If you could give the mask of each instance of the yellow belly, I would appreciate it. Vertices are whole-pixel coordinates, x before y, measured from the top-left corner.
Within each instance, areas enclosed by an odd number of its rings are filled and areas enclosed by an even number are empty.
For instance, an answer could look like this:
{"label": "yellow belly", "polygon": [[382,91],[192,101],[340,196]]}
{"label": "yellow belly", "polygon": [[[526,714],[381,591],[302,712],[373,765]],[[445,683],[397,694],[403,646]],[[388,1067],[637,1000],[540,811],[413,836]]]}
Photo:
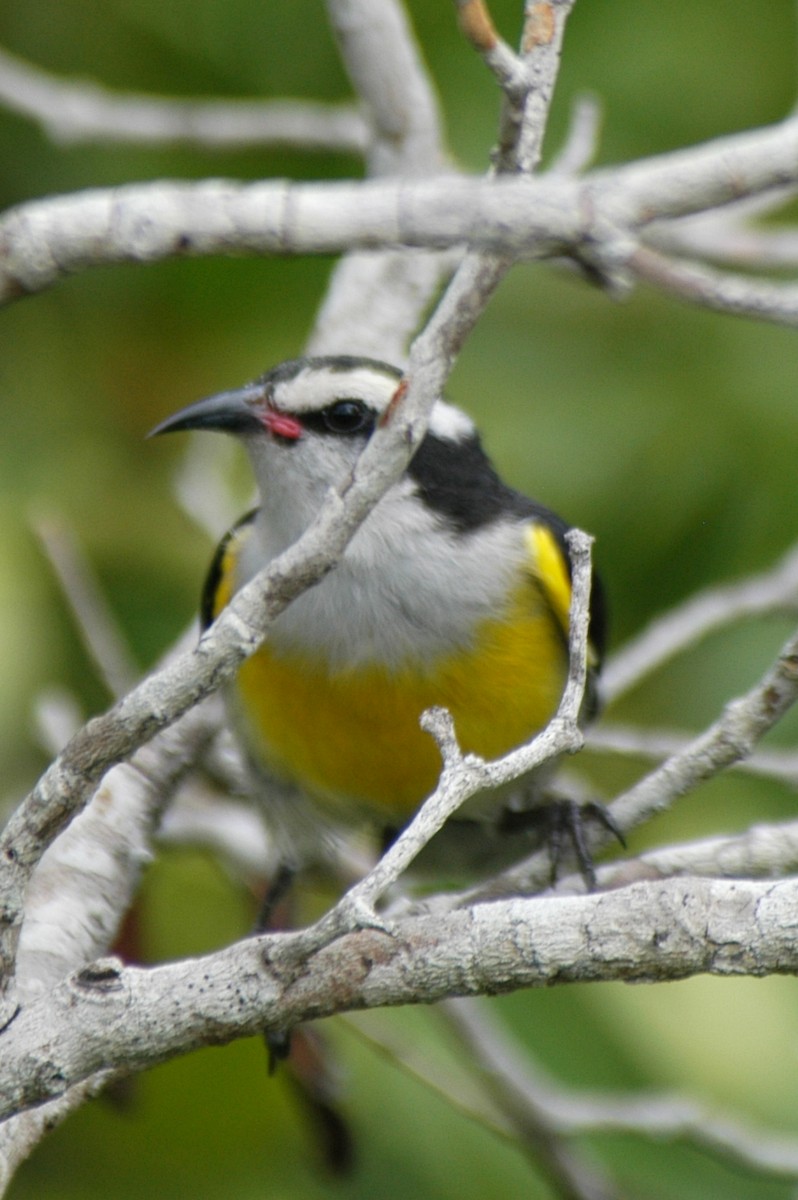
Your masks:
{"label": "yellow belly", "polygon": [[562,635],[553,616],[531,584],[524,588],[506,619],[485,622],[468,648],[433,661],[408,664],[394,671],[374,667],[339,670],[297,656],[281,654],[267,643],[241,667],[236,687],[250,745],[267,766],[337,808],[353,801],[385,818],[405,819],[434,788],[440,769],[440,757],[433,739],[418,727],[423,709],[440,704],[452,712],[461,749],[491,758],[521,744],[545,724],[556,708],[564,685],[567,661]]}

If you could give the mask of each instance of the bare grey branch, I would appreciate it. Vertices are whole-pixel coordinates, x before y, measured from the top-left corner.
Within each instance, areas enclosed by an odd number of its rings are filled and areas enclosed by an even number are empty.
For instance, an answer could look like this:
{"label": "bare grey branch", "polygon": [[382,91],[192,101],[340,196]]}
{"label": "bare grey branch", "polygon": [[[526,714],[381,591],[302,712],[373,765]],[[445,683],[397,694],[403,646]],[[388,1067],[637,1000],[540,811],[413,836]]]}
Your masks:
{"label": "bare grey branch", "polygon": [[217,151],[241,149],[250,146],[287,145],[300,149],[364,154],[367,143],[366,125],[354,106],[280,100],[189,100],[118,92],[88,81],[63,80],[0,48],[0,104],[37,122],[48,136],[60,143],[109,141],[115,143],[158,144],[188,143]]}

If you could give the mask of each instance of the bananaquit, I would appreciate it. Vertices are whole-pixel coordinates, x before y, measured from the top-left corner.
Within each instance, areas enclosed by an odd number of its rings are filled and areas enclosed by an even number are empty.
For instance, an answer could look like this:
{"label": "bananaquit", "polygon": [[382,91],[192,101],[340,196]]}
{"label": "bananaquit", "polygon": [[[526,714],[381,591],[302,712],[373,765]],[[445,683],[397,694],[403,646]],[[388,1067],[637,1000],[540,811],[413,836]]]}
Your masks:
{"label": "bananaquit", "polygon": [[[266,643],[242,665],[230,696],[231,718],[250,759],[273,783],[266,799],[287,860],[300,864],[323,829],[368,818],[386,830],[400,828],[435,786],[440,767],[437,747],[418,725],[422,710],[437,704],[451,711],[462,749],[491,759],[525,742],[549,720],[561,697],[567,673],[570,570],[562,518],[503,484],[486,456],[474,425],[463,412],[439,398],[433,409],[428,432],[401,478],[383,497],[353,538],[339,566],[276,618]],[[398,387],[402,372],[385,363],[358,356],[300,358],[277,366],[250,385],[197,402],[161,423],[153,433],[208,429],[238,436],[249,453],[260,493],[260,507],[240,520],[218,546],[205,587],[202,617],[207,626],[256,571],[298,539],[318,511],[329,488],[344,481]],[[491,794],[474,805],[460,826],[479,829],[474,851],[479,862],[516,801]],[[585,716],[590,716],[604,635],[601,593],[596,582],[591,620],[591,669]]]}

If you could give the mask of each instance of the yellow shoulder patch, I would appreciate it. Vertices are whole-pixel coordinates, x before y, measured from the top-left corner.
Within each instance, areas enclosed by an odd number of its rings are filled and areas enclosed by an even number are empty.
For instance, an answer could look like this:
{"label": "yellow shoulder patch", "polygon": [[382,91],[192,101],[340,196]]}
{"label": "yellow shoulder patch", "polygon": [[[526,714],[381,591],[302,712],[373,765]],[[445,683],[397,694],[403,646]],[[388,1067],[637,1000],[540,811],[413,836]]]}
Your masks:
{"label": "yellow shoulder patch", "polygon": [[[533,522],[528,526],[525,537],[530,556],[530,568],[567,640],[570,626],[571,583],[569,566],[564,553],[552,531],[545,525]],[[594,645],[589,641],[587,660],[590,667],[598,666],[599,657]]]}
{"label": "yellow shoulder patch", "polygon": [[252,529],[252,523],[255,515],[253,511],[245,517],[227,533],[218,546],[210,566],[203,589],[201,607],[201,621],[203,629],[207,628],[229,602],[236,588],[236,567],[242,548]]}
{"label": "yellow shoulder patch", "polygon": [[219,565],[219,575],[213,599],[212,611],[214,620],[227,605],[232,597],[235,571],[235,564],[237,560],[239,547],[234,539],[231,539],[226,548]]}
{"label": "yellow shoulder patch", "polygon": [[569,617],[571,597],[571,587],[569,570],[563,552],[552,531],[545,525],[533,521],[528,527],[525,536],[530,555],[530,568],[562,630],[567,638],[569,627]]}

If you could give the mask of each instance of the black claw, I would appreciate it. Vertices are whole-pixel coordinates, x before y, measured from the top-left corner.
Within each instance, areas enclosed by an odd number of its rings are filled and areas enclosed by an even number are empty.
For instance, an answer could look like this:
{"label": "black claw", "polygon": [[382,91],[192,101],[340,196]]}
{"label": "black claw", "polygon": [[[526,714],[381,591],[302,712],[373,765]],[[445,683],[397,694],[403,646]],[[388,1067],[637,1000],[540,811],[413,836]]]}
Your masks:
{"label": "black claw", "polygon": [[500,832],[507,833],[528,832],[537,827],[548,846],[551,863],[551,885],[556,884],[568,844],[572,850],[580,873],[589,891],[595,890],[596,872],[585,831],[586,818],[595,819],[626,848],[626,843],[622,832],[607,808],[594,800],[581,804],[574,800],[559,798],[529,809],[504,811],[499,822]]}
{"label": "black claw", "polygon": [[[594,891],[596,884],[595,865],[586,840],[584,819],[585,811],[576,801],[563,801],[562,806],[562,829],[558,850],[562,852],[562,843],[565,832],[569,836],[575,855],[579,871],[582,876],[588,891]],[[560,862],[552,855],[551,870],[551,883],[556,884]]]}
{"label": "black claw", "polygon": [[619,842],[623,849],[628,848],[624,833],[614,818],[610,810],[604,805],[595,801],[590,801],[581,806],[582,813],[593,817]]}
{"label": "black claw", "polygon": [[291,1030],[279,1030],[263,1034],[268,1056],[268,1075],[273,1076],[281,1062],[285,1061],[289,1058],[291,1049]]}

